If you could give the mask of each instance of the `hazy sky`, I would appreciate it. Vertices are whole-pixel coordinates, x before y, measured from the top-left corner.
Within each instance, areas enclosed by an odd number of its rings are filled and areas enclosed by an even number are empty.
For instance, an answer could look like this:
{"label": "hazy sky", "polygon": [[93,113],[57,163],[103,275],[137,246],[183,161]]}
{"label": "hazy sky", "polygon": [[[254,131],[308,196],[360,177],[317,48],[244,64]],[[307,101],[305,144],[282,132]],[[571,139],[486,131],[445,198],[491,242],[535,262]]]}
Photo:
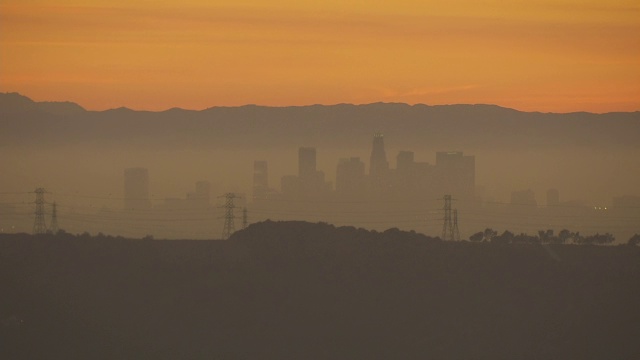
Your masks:
{"label": "hazy sky", "polygon": [[159,110],[174,107],[200,109],[216,105],[239,105],[251,103],[276,106],[312,104],[395,102],[438,104],[459,103],[492,103],[517,109],[562,112],[583,110],[596,112],[640,110],[640,3],[636,0],[541,0],[523,1],[476,0],[320,1],[292,0],[249,1],[182,0],[178,1],[84,0],[1,0],[0,5],[0,92],[20,92],[38,101],[69,100],[95,110],[124,106],[139,109]]}

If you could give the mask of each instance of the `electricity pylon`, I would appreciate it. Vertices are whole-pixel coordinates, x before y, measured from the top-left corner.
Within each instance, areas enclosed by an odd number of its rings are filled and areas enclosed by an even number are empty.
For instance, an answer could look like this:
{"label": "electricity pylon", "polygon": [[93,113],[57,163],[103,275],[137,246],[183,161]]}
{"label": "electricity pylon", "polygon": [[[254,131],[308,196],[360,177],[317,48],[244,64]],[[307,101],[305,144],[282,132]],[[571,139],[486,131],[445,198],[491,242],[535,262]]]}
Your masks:
{"label": "electricity pylon", "polygon": [[453,240],[459,241],[460,239],[459,229],[458,226],[458,211],[459,210],[455,209],[453,211]]}
{"label": "electricity pylon", "polygon": [[34,193],[36,194],[34,220],[33,230],[33,234],[45,234],[47,231],[45,220],[45,216],[44,207],[45,202],[44,198],[45,190],[44,188],[36,188]]}
{"label": "electricity pylon", "polygon": [[225,219],[222,235],[222,238],[226,240],[235,232],[235,226],[234,221],[235,217],[234,212],[235,205],[234,204],[234,199],[240,197],[233,193],[227,193],[223,196],[225,199],[225,204],[222,206],[225,210],[224,220]]}
{"label": "electricity pylon", "polygon": [[445,214],[444,215],[444,221],[442,235],[442,239],[446,241],[450,241],[454,239],[454,229],[452,221],[452,212],[451,205],[452,199],[451,195],[445,195],[444,198],[445,203],[444,210]]}

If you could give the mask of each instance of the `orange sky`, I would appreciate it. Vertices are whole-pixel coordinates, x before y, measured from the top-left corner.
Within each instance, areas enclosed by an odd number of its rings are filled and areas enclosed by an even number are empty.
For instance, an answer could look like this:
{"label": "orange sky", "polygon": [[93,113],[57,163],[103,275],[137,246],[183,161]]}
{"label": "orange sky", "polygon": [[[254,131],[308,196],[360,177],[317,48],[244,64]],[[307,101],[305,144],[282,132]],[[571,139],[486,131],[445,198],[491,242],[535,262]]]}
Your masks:
{"label": "orange sky", "polygon": [[295,0],[246,1],[184,0],[179,1],[67,0],[1,0],[0,5],[0,92],[19,92],[38,101],[69,100],[95,110],[124,106],[136,109],[161,110],[173,107],[201,109],[211,106],[253,104],[281,106],[288,105],[387,102],[439,104],[462,103],[491,103],[522,110],[563,112],[574,111],[640,111],[640,3],[636,0],[543,0],[523,1],[475,0],[317,1]]}

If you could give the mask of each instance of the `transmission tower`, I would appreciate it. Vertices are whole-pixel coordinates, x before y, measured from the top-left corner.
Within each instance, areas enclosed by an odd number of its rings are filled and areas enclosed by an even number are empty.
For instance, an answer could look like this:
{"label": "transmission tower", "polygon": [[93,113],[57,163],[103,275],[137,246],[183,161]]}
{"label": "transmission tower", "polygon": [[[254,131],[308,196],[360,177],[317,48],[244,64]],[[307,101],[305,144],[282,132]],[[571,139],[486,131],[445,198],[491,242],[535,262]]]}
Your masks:
{"label": "transmission tower", "polygon": [[57,219],[57,206],[56,202],[53,202],[52,207],[52,212],[51,221],[50,225],[49,230],[51,233],[56,234],[59,230]]}
{"label": "transmission tower", "polygon": [[242,228],[245,229],[248,225],[248,212],[246,207],[243,208],[242,223]]}
{"label": "transmission tower", "polygon": [[446,241],[450,241],[454,239],[454,228],[452,222],[452,212],[451,205],[452,199],[451,195],[445,195],[444,198],[445,203],[444,210],[445,214],[444,215],[444,221],[442,235],[442,239]]}
{"label": "transmission tower", "polygon": [[35,214],[33,229],[33,234],[45,234],[47,230],[45,221],[45,217],[44,206],[45,202],[44,198],[45,190],[44,188],[36,188],[35,193],[36,195],[35,206],[36,204],[34,216]]}
{"label": "transmission tower", "polygon": [[233,193],[227,193],[223,196],[225,199],[225,203],[222,207],[225,209],[225,213],[224,218],[225,219],[223,231],[222,236],[223,239],[228,239],[235,231],[234,218],[235,220],[234,210],[235,206],[234,199],[240,197]]}
{"label": "transmission tower", "polygon": [[459,229],[458,226],[458,211],[459,210],[455,209],[453,211],[453,240],[459,241],[460,239]]}

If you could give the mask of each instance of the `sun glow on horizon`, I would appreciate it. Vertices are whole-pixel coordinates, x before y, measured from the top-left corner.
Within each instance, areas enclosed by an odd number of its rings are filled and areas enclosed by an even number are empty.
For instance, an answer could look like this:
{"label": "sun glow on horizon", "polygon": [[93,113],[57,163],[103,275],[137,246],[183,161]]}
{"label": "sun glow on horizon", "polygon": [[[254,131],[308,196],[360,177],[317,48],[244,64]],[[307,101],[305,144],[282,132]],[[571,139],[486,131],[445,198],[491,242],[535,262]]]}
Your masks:
{"label": "sun glow on horizon", "polygon": [[402,1],[394,2],[328,1],[322,2],[279,0],[266,4],[260,1],[100,1],[6,0],[0,6],[0,92],[19,92],[40,101],[74,101],[89,109],[100,110],[125,106],[135,109],[160,110],[176,107],[190,109],[251,104],[275,106],[348,103],[399,102],[417,104],[489,103],[525,111],[578,112],[640,111],[640,4],[634,1],[470,1]]}

